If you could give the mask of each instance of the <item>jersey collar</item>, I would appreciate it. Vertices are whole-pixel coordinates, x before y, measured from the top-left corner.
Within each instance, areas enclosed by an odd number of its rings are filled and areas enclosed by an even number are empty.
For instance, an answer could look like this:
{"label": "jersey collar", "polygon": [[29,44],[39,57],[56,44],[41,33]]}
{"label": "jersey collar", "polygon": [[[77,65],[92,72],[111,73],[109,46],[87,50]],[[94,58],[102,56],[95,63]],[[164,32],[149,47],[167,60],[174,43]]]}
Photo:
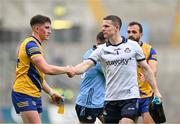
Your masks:
{"label": "jersey collar", "polygon": [[95,50],[97,48],[96,44],[95,46],[94,44],[92,49]]}
{"label": "jersey collar", "polygon": [[41,46],[41,43],[35,36],[31,35],[32,38],[33,36],[34,40],[35,38],[37,42],[38,40],[38,42]]}
{"label": "jersey collar", "polygon": [[124,36],[120,36],[122,37],[122,42],[118,44],[110,44],[112,43],[108,40],[106,43],[107,48],[109,46],[117,46],[123,44],[121,43],[126,43],[127,41],[127,40]]}
{"label": "jersey collar", "polygon": [[141,46],[144,44],[142,43],[144,42],[140,41],[137,43]]}

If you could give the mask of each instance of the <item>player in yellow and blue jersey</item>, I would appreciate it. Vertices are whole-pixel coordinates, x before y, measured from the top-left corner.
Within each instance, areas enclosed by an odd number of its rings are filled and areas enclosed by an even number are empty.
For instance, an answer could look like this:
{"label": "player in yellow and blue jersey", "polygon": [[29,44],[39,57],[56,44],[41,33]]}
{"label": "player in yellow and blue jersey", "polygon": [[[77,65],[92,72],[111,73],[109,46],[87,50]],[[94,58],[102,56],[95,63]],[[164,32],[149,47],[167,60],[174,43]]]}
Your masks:
{"label": "player in yellow and blue jersey", "polygon": [[70,70],[68,66],[66,67],[61,67],[48,64],[45,60],[43,56],[43,52],[42,43],[49,38],[49,37],[51,33],[51,22],[50,18],[42,15],[37,15],[32,17],[30,23],[32,30],[32,35],[26,38],[20,45],[17,57],[16,78],[13,85],[12,94],[12,102],[17,113],[20,114],[23,121],[23,123],[41,123],[40,114],[42,111],[41,95],[41,91],[43,90],[50,95],[52,99],[55,104],[58,104],[59,100],[62,100],[63,97],[53,91],[50,87],[46,82],[44,78],[45,78],[45,74],[55,75],[68,73]]}
{"label": "player in yellow and blue jersey", "polygon": [[[157,68],[157,56],[156,52],[152,47],[152,46],[148,44],[143,42],[140,40],[143,34],[143,29],[141,24],[137,22],[130,22],[128,26],[128,32],[127,30],[128,36],[128,38],[132,40],[137,41],[138,43],[141,47],[142,48],[147,62],[151,68],[156,78]],[[141,98],[139,101],[139,110],[141,115],[142,115],[144,123],[148,123],[147,124],[151,123],[151,124],[155,122],[153,120],[149,113],[148,108],[149,105],[152,99],[153,95],[153,91],[151,87],[147,81],[145,79],[142,68],[138,65],[138,81],[140,90],[140,94]]]}

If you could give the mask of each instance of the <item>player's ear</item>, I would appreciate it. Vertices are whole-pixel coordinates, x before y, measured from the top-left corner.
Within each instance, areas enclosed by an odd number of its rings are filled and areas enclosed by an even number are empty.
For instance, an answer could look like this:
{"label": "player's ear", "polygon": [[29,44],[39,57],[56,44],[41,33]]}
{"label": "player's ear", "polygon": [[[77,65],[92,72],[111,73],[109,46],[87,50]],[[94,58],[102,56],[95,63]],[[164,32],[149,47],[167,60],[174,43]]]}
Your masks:
{"label": "player's ear", "polygon": [[32,28],[34,32],[38,32],[39,26],[38,25],[34,25]]}
{"label": "player's ear", "polygon": [[141,36],[142,38],[143,34],[142,32],[140,36]]}
{"label": "player's ear", "polygon": [[119,25],[115,24],[117,25],[115,25],[116,31],[117,31],[121,30],[119,29]]}
{"label": "player's ear", "polygon": [[119,25],[116,25],[116,29],[119,30]]}

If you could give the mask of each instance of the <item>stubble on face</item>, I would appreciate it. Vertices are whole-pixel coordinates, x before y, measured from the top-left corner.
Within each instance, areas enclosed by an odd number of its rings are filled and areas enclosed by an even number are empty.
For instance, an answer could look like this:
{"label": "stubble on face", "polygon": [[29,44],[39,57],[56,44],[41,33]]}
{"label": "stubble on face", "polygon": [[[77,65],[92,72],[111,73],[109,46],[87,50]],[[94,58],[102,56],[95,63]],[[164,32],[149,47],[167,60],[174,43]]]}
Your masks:
{"label": "stubble on face", "polygon": [[138,41],[137,42],[141,39],[139,37],[135,38],[134,36],[130,36],[127,38],[134,41]]}
{"label": "stubble on face", "polygon": [[136,25],[128,27],[128,32],[127,30],[128,35],[128,39],[130,39],[134,41],[138,41],[137,42],[139,41],[141,37],[141,33],[139,31],[139,27],[138,27]]}

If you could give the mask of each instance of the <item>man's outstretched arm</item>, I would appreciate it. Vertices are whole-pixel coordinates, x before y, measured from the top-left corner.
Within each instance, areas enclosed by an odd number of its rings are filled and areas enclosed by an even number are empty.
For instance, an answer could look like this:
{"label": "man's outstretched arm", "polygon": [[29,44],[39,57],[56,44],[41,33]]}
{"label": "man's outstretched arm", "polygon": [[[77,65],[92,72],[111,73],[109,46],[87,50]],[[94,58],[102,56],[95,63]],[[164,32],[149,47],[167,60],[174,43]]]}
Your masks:
{"label": "man's outstretched arm", "polygon": [[148,64],[147,64],[146,60],[141,61],[139,63],[140,65],[143,69],[145,76],[145,77],[150,84],[153,89],[154,93],[154,95],[160,98],[162,98],[161,94],[160,93],[158,88],[156,79],[152,70]]}
{"label": "man's outstretched arm", "polygon": [[69,77],[73,77],[74,75],[78,75],[82,74],[90,68],[95,65],[93,61],[89,59],[87,60],[86,60],[81,63],[76,65],[77,66],[71,67],[71,69],[70,73],[67,73]]}
{"label": "man's outstretched arm", "polygon": [[34,63],[38,68],[39,69],[44,73],[47,74],[52,75],[65,74],[71,71],[71,70],[68,66],[64,67],[59,66],[51,65],[47,63],[43,56],[39,55],[41,56],[36,56],[32,58],[33,65]]}

